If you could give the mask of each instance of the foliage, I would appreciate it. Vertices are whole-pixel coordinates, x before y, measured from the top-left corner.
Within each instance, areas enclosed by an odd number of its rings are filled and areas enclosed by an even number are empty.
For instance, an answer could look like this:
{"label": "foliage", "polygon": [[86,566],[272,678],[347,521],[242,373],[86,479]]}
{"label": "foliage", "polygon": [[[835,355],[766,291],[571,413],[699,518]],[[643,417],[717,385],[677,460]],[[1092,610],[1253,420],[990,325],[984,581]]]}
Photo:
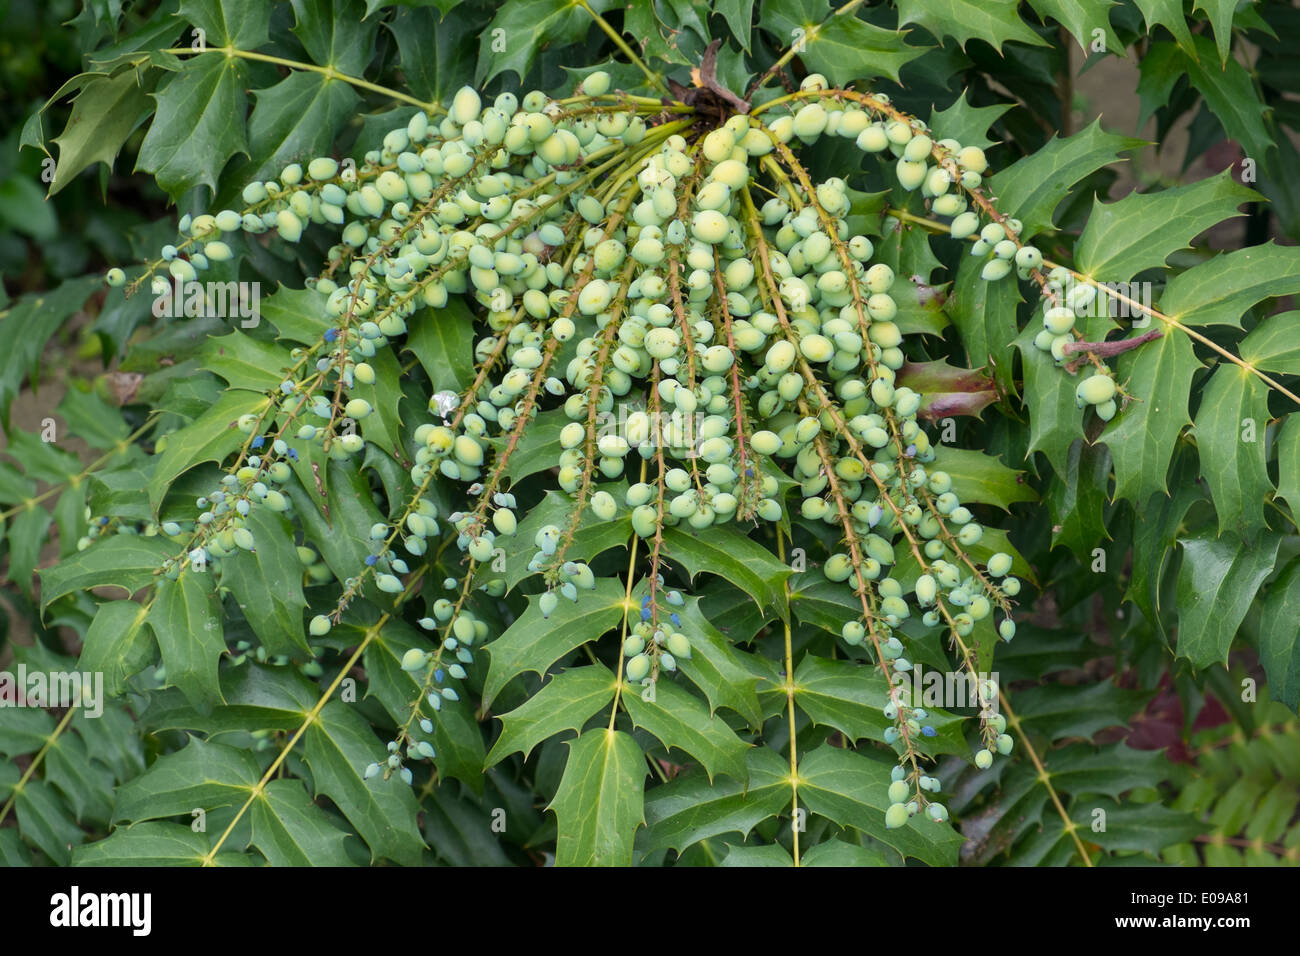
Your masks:
{"label": "foliage", "polygon": [[[9,435],[0,480],[12,608],[31,611],[34,642],[14,643],[12,668],[102,674],[109,702],[92,718],[93,700],[0,710],[0,853],[6,863],[231,865],[502,864],[802,865],[1195,863],[1248,841],[1294,853],[1294,761],[1273,735],[1201,755],[1186,772],[1127,732],[1164,681],[1185,701],[1251,701],[1225,668],[1231,659],[1267,684],[1266,703],[1231,707],[1238,726],[1282,724],[1300,701],[1296,525],[1295,316],[1276,304],[1300,290],[1300,237],[1286,130],[1295,125],[1286,5],[940,0],[608,4],[600,0],[410,5],[377,0],[171,0],[151,7],[88,4],[74,22],[82,70],[28,117],[21,155],[53,160],[52,197],[133,176],[177,205],[123,247],[126,221],[98,248],[113,268],[22,295],[0,314],[0,396]],[[1190,158],[1226,135],[1246,162],[1195,182],[1106,200],[1114,165],[1145,143],[1094,124],[1068,132],[1073,45],[1089,58],[1134,57],[1160,136],[1191,113]],[[105,374],[70,384],[57,413],[96,454],[82,458],[7,414],[52,338],[84,307]],[[1246,207],[1246,242],[1227,252],[1201,238]],[[949,680],[938,706],[905,693],[925,673]],[[1244,766],[1239,800],[1212,796]]]}

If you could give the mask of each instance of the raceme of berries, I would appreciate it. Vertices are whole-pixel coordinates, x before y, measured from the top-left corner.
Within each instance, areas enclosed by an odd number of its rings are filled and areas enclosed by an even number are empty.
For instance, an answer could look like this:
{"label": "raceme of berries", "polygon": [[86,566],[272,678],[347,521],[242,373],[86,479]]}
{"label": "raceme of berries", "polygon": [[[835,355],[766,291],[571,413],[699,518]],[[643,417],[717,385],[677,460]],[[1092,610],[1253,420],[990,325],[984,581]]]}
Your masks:
{"label": "raceme of berries", "polygon": [[[931,716],[905,693],[917,634],[940,632],[973,673],[972,633],[985,620],[1007,641],[1015,635],[1010,606],[1020,587],[1007,552],[977,552],[984,531],[935,460],[935,450],[918,417],[925,397],[899,381],[905,358],[894,271],[852,226],[855,193],[841,177],[813,181],[800,157],[824,141],[848,142],[883,163],[903,189],[918,193],[981,258],[985,281],[1038,276],[1043,256],[1019,240],[1019,223],[997,216],[980,189],[988,163],[981,149],[938,138],[880,96],[833,89],[814,73],[795,94],[715,123],[659,102],[608,91],[608,78],[596,72],[571,97],[504,93],[491,100],[462,87],[439,117],[420,112],[353,163],[320,156],[244,187],[241,205],[181,219],[182,238],[131,283],[189,281],[256,242],[328,236],[327,263],[309,285],[322,295],[327,331],[292,352],[293,365],[260,408],[235,423],[246,439],[220,481],[196,501],[193,521],[155,528],[180,546],[165,575],[199,564],[220,575],[223,557],[258,548],[248,516],[261,508],[293,519],[296,506],[280,486],[303,478],[303,458],[363,458],[376,421],[381,352],[399,350],[414,318],[463,299],[482,317],[474,382],[464,393],[434,393],[406,448],[409,494],[391,518],[365,530],[370,550],[330,605],[311,610],[307,633],[325,639],[363,592],[402,604],[422,592],[424,643],[405,650],[399,665],[417,684],[408,719],[365,774],[413,781],[410,761],[438,761],[432,735],[445,701],[456,700],[495,624],[474,609],[477,592],[499,597],[512,587],[497,561],[505,543],[531,550],[524,575],[537,580],[536,610],[546,620],[598,588],[596,572],[573,553],[581,524],[630,515],[634,557],[649,563],[628,612],[619,666],[627,681],[647,688],[691,658],[695,639],[682,615],[686,599],[665,573],[673,557],[664,529],[763,525],[788,538],[792,519],[827,532],[821,574],[850,595],[856,610],[838,634],[849,654],[871,661],[891,682],[884,739],[899,755],[884,825],[899,828],[914,814],[946,821],[938,779],[922,771]],[[564,415],[552,466],[556,488],[573,502],[569,515],[514,544],[528,517],[512,490],[510,462],[541,412]],[[984,682],[977,766],[1011,749],[1004,722],[992,712],[998,688]],[[1048,307],[1039,344],[1065,359],[1077,301]],[[1101,366],[1078,385],[1078,399],[1106,419],[1115,413],[1117,386]],[[431,584],[429,559],[447,546],[461,553],[459,572]],[[303,572],[313,582],[332,577],[313,553]]]}

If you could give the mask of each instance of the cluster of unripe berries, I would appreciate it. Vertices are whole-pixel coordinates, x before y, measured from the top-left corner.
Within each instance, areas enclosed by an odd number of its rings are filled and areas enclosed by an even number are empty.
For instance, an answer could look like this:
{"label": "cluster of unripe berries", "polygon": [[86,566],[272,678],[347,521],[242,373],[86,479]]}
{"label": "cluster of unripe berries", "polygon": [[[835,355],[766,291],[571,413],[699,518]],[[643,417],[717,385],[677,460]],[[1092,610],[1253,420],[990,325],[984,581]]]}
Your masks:
{"label": "cluster of unripe berries", "polygon": [[[370,574],[381,591],[402,595],[410,568],[390,547],[399,536],[408,555],[421,556],[445,530],[425,490],[437,477],[465,484],[474,507],[444,517],[470,563],[460,600],[439,599],[421,625],[443,635],[438,651],[410,650],[401,663],[429,688],[414,712],[426,737],[399,733],[385,762],[366,771],[410,777],[404,759],[432,759],[431,721],[489,631],[463,601],[472,582],[497,597],[506,591],[502,577],[475,574],[519,528],[514,496],[504,489],[503,459],[543,407],[563,409],[555,480],[605,522],[627,507],[634,533],[649,540],[673,524],[700,531],[714,524],[786,517],[781,475],[797,483],[802,519],[831,525],[843,544],[822,565],[827,579],[848,584],[871,608],[841,632],[846,643],[878,651],[888,672],[910,669],[901,627],[918,609],[924,626],[949,626],[963,637],[1019,591],[1008,554],[994,554],[981,572],[965,554],[983,532],[942,471],[927,471],[935,452],[918,419],[923,397],[896,381],[905,361],[891,266],[876,261],[873,241],[850,228],[850,190],[839,177],[808,185],[788,174],[792,146],[839,136],[871,154],[890,153],[899,183],[922,194],[961,238],[980,228],[964,194],[979,187],[988,164],[981,149],[931,137],[922,123],[843,98],[814,75],[790,112],[766,117],[738,115],[692,141],[689,122],[647,120],[659,112],[608,93],[608,78],[594,73],[570,100],[503,93],[490,103],[464,87],[437,122],[419,112],[355,166],[322,156],[244,189],[245,208],[183,219],[184,242],[162,252],[170,275],[182,281],[233,255],[234,235],[269,232],[296,243],[309,225],[339,230],[327,271],[314,281],[330,326],[318,344],[292,352],[296,366],[273,395],[274,409],[238,422],[261,449],[200,504],[199,526],[217,521],[222,529],[202,545],[210,557],[255,544],[239,521],[248,506],[291,507],[275,486],[291,477],[294,442],[319,442],[335,458],[359,454],[366,443],[342,421],[364,422],[375,410],[352,390],[376,382],[370,359],[415,321],[434,322],[452,296],[467,296],[483,308],[487,330],[474,346],[480,383],[469,395],[434,394],[430,420],[415,428],[410,476],[418,490],[396,523],[372,528],[373,554],[345,587],[344,602]],[[648,594],[622,648],[630,681],[649,681],[691,656],[677,591],[665,591],[665,607]],[[547,575],[538,603],[543,618],[596,584],[590,566],[566,557],[573,525],[539,528],[528,570]],[[986,224],[971,252],[989,257],[982,274],[990,281],[1039,268],[1043,257],[1018,241],[1018,222]],[[890,706],[890,741],[928,735],[924,711]],[[909,539],[924,556],[923,573],[908,587],[889,575]],[[887,822],[914,811],[918,800],[893,800]],[[313,637],[329,633],[332,615],[319,614],[308,625]],[[598,481],[626,481],[621,496],[593,486]],[[1081,387],[1081,397],[1100,406],[1100,386]],[[998,630],[1009,641],[1015,624],[1004,615]],[[920,776],[916,786],[937,792],[938,780]]]}

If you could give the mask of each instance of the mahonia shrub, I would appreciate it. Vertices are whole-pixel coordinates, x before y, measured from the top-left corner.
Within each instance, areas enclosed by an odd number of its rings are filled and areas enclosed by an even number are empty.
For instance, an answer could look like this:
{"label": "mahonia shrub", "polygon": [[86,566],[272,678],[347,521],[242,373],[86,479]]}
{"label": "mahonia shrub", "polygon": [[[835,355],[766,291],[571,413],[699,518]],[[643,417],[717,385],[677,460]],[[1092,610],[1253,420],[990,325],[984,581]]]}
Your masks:
{"label": "mahonia shrub", "polygon": [[[495,11],[451,3],[446,14],[351,2],[204,0],[166,9],[94,54],[62,137],[52,187],[116,153],[149,113],[136,164],[186,210],[145,256],[113,266],[95,331],[122,363],[100,391],[70,391],[68,416],[107,452],[85,469],[60,450],[15,441],[9,571],[31,577],[39,541],[54,522],[62,555],[38,575],[43,622],[80,632],[75,664],[52,639],[16,651],[28,667],[102,674],[110,703],[25,712],[0,746],[30,760],[0,778],[3,851],[85,864],[266,862],[274,865],[457,862],[848,864],[1091,863],[1114,853],[1195,862],[1204,820],[1160,752],[1119,739],[1162,676],[1246,700],[1223,666],[1235,645],[1265,672],[1270,709],[1297,705],[1295,462],[1300,442],[1283,405],[1296,364],[1294,312],[1268,317],[1268,300],[1300,291],[1300,254],[1271,243],[1169,265],[1199,235],[1261,197],[1226,171],[1190,185],[1079,205],[1119,154],[1142,144],[1093,126],[1042,142],[1008,122],[1022,156],[988,138],[1005,110],[983,79],[926,116],[899,69],[930,60],[920,87],[944,75],[923,37],[996,80],[977,48],[1079,40],[1122,52],[1144,26],[1171,34],[1143,54],[1144,84],[1196,64],[1192,82],[1228,134],[1270,163],[1269,129],[1223,107],[1240,66],[1179,14],[1156,23],[1106,5],[930,3],[826,5],[792,0],[701,9],[634,5],[607,20],[604,3],[510,0]],[[89,293],[84,283],[17,307],[61,322]],[[33,484],[70,479],[51,518]],[[1132,623],[1106,635],[1087,625],[1093,607]],[[364,95],[403,103],[352,122]],[[1210,20],[1216,40],[1231,41],[1232,12]],[[1053,595],[1055,622],[1028,606],[1037,593]],[[947,683],[937,705],[925,697],[928,674]],[[1121,654],[1113,678],[1085,665]],[[23,139],[43,144],[42,109]]]}

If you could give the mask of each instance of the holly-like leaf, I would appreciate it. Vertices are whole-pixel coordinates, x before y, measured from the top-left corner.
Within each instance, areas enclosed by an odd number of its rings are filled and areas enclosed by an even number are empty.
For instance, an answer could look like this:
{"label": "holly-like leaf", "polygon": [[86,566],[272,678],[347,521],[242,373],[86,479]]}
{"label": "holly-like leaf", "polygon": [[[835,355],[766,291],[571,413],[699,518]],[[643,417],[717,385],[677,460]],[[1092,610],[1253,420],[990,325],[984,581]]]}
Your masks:
{"label": "holly-like leaf", "polygon": [[1089,739],[1100,730],[1123,725],[1153,696],[1152,692],[1122,689],[1108,680],[1096,683],[1067,687],[1060,685],[1034,687],[1016,690],[1015,711],[1022,724],[1054,740],[1069,737]]}
{"label": "holly-like leaf", "polygon": [[224,378],[231,388],[264,392],[275,388],[284,380],[286,371],[292,363],[287,349],[272,343],[261,341],[236,330],[222,336],[209,338],[204,345],[201,355],[201,367],[209,370]]}
{"label": "holly-like leaf", "polygon": [[565,730],[581,731],[585,722],[613,700],[617,681],[608,669],[597,663],[589,666],[570,668],[557,674],[523,704],[500,717],[504,728],[486,759],[486,766],[491,767],[512,753],[519,752],[526,758],[538,744]]}
{"label": "holly-like leaf", "polygon": [[1277,458],[1279,465],[1279,478],[1277,490],[1277,496],[1287,501],[1294,513],[1300,515],[1300,416],[1288,415],[1284,421],[1277,438]]}
{"label": "holly-like leaf", "polygon": [[635,726],[645,729],[669,748],[677,748],[699,761],[711,780],[721,773],[745,780],[745,755],[750,746],[740,739],[721,718],[711,713],[703,702],[671,681],[662,679],[654,685],[653,695],[644,694],[637,686],[626,688],[622,699]]}
{"label": "holly-like leaf", "polygon": [[127,139],[150,109],[148,88],[142,87],[136,70],[126,69],[113,76],[105,74],[90,76],[73,103],[72,111],[63,133],[52,141],[59,146],[59,155],[49,192],[52,197],[74,180],[79,173],[96,163],[103,163],[111,169],[118,153]]}
{"label": "holly-like leaf", "polygon": [[248,154],[245,119],[248,72],[245,60],[217,55],[203,55],[191,63],[155,96],[157,103],[155,118],[141,146],[136,169],[155,175],[160,186],[175,199],[195,186],[206,185],[215,191],[218,175],[234,154]]}
{"label": "holly-like leaf", "polygon": [[260,302],[260,315],[272,324],[280,334],[281,339],[304,345],[316,345],[333,323],[326,318],[325,296],[313,289],[296,289],[280,286],[269,296]]}
{"label": "holly-like leaf", "polygon": [[537,596],[531,599],[528,609],[499,637],[487,644],[485,650],[491,659],[483,693],[483,704],[487,707],[509,680],[526,671],[542,674],[559,659],[586,643],[597,639],[620,620],[624,612],[625,589],[617,580],[602,578],[597,580],[595,590],[580,592],[578,601],[561,600],[547,619],[542,617]]}
{"label": "holly-like leaf", "polygon": [[[836,729],[853,741],[864,739],[884,741],[884,729],[894,724],[881,713],[890,699],[887,681],[875,668],[852,661],[832,660],[809,655],[800,662],[795,673],[795,704],[818,725]],[[927,700],[926,708],[930,715],[926,723],[939,731],[935,737],[920,738],[919,745],[928,753],[964,753],[967,749],[961,733],[961,719],[931,706]]]}
{"label": "holly-like leaf", "polygon": [[1146,145],[1145,141],[1109,133],[1103,130],[1098,119],[1083,130],[1065,139],[1054,137],[1042,148],[994,175],[989,182],[992,193],[998,197],[998,209],[1006,215],[1018,218],[1023,222],[1022,238],[1027,239],[1039,233],[1052,230],[1055,211],[1074,185],[1092,173],[1120,159],[1121,153]]}
{"label": "holly-like leaf", "polygon": [[1000,52],[1005,41],[1016,41],[1031,45],[1044,46],[1045,42],[1020,19],[1017,0],[898,0],[899,26],[914,23],[923,26],[937,37],[952,37],[964,50],[970,39],[983,40]]}
{"label": "holly-like leaf", "polygon": [[1195,56],[1196,51],[1184,12],[1182,0],[1134,0],[1135,4],[1141,12],[1147,26],[1148,33],[1153,33],[1156,27],[1163,25],[1168,29],[1180,47],[1190,55]]}
{"label": "holly-like leaf", "polygon": [[987,135],[988,131],[997,120],[1011,108],[1009,104],[1001,103],[983,107],[972,107],[967,100],[967,91],[963,89],[956,100],[946,109],[932,111],[929,125],[939,138],[952,138],[966,146],[986,148],[995,143]]}
{"label": "holly-like leaf", "polygon": [[1211,376],[1195,419],[1195,434],[1203,471],[1218,513],[1220,532],[1230,531],[1249,540],[1264,524],[1264,500],[1273,492],[1265,458],[1264,432],[1268,421],[1268,388],[1259,378],[1234,364],[1223,362]]}
{"label": "holly-like leaf", "polygon": [[[1041,17],[1051,17],[1063,26],[1077,41],[1085,52],[1092,52],[1095,40],[1100,39],[1105,43],[1105,50],[1122,53],[1124,46],[1112,28],[1109,21],[1110,8],[1119,5],[1113,0],[1030,0],[1030,4]],[[1101,31],[1102,37],[1096,37],[1096,31]]]}
{"label": "holly-like leaf", "polygon": [[1160,300],[1160,311],[1188,325],[1227,325],[1240,328],[1240,319],[1250,307],[1268,298],[1290,295],[1300,292],[1300,248],[1279,246],[1269,243],[1219,255],[1171,278]]}
{"label": "holly-like leaf", "polygon": [[177,17],[205,31],[205,44],[209,47],[232,46],[247,50],[253,50],[267,42],[271,9],[259,0],[182,0]]}
{"label": "holly-like leaf", "polygon": [[406,455],[403,449],[401,433],[402,425],[398,406],[402,396],[402,372],[400,363],[392,350],[379,350],[367,360],[374,370],[375,378],[371,385],[355,382],[349,393],[350,397],[362,399],[370,404],[372,412],[360,421],[360,432],[367,442],[372,442],[400,461],[406,461]]}
{"label": "holly-like leaf", "polygon": [[[534,541],[538,530],[550,524],[567,530],[575,505],[574,498],[553,489],[520,520],[514,536],[497,536],[495,544],[505,552],[505,573],[493,568],[492,563],[481,564],[479,570],[484,579],[504,577],[508,590],[513,590],[519,582],[535,573],[528,566],[537,551]],[[626,546],[632,534],[630,510],[620,506],[618,514],[610,521],[601,520],[589,508],[585,509],[566,554],[568,560],[587,561],[612,548]],[[615,485],[610,490],[618,501],[623,497]]]}
{"label": "holly-like leaf", "polygon": [[788,781],[789,765],[778,753],[766,747],[750,749],[746,763],[748,786],[739,778],[723,777],[711,781],[704,773],[685,774],[651,790],[645,800],[646,830],[642,842],[645,852],[668,848],[681,852],[693,844],[727,833],[738,833],[745,837],[760,822],[778,814],[790,804],[792,791]]}
{"label": "holly-like leaf", "polygon": [[1233,19],[1238,4],[1237,0],[1195,0],[1194,10],[1206,12],[1214,31],[1216,44],[1221,65],[1226,64],[1231,46]]}
{"label": "holly-like leaf", "polygon": [[147,612],[144,606],[127,600],[109,602],[100,605],[86,633],[78,665],[83,672],[103,673],[105,694],[115,697],[124,690],[128,679],[143,669],[153,658],[154,642],[151,630],[144,626]]}
{"label": "holly-like leaf", "polygon": [[708,619],[699,606],[699,598],[691,596],[679,613],[692,646],[692,658],[679,662],[679,668],[705,695],[712,710],[725,706],[743,717],[753,727],[762,721],[756,690],[758,675],[746,666],[747,661],[756,660],[753,656],[736,650],[729,639]]}
{"label": "holly-like leaf", "polygon": [[711,527],[706,535],[676,527],[665,529],[663,537],[669,557],[684,566],[692,578],[703,571],[717,574],[749,593],[761,608],[773,607],[781,617],[789,612],[782,584],[792,573],[791,569],[779,560],[765,547],[726,525]]}
{"label": "holly-like leaf", "polygon": [[207,812],[243,804],[261,777],[261,771],[253,754],[249,750],[217,743],[209,743],[197,737],[191,737],[181,750],[163,755],[144,772],[118,789],[113,823],[125,821],[135,822],[190,814],[192,809],[200,808]]}
{"label": "holly-like leaf", "polygon": [[1067,472],[1069,451],[1073,442],[1083,437],[1083,413],[1077,408],[1075,396],[1076,381],[1057,367],[1050,354],[1037,348],[1032,341],[1039,330],[1031,323],[1014,343],[1021,351],[1023,367],[1025,405],[1033,410],[1029,423],[1029,441],[1027,456],[1035,451],[1043,452],[1058,475]]}
{"label": "holly-like leaf", "polygon": [[348,836],[318,807],[313,804],[298,780],[276,779],[257,792],[249,811],[252,832],[250,842],[264,854],[272,867],[296,866],[333,867],[354,865],[343,846]]}
{"label": "holly-like leaf", "polygon": [[461,396],[474,379],[474,346],[473,315],[462,300],[456,298],[441,309],[421,309],[408,322],[408,333],[403,348],[414,353],[429,376],[434,393],[450,390]]}
{"label": "holly-like leaf", "polygon": [[630,734],[598,727],[568,743],[568,758],[556,795],[547,809],[555,813],[558,823],[555,865],[560,866],[627,866],[633,862],[633,842],[636,831],[644,821],[644,795],[642,782],[648,770],[641,749]]}
{"label": "holly-like leaf", "polygon": [[892,830],[885,827],[885,812],[890,803],[887,793],[890,782],[890,763],[871,759],[855,752],[833,747],[827,743],[803,757],[799,766],[799,798],[809,811],[843,826],[855,828],[896,851],[902,856],[915,858],[932,866],[955,865],[962,838],[950,825],[916,817],[911,818],[905,826]]}
{"label": "holly-like leaf", "polygon": [[84,551],[78,551],[55,565],[40,572],[42,584],[42,611],[60,597],[73,592],[101,586],[112,586],[124,592],[127,597],[154,581],[156,570],[179,550],[174,543],[161,538],[136,535],[113,535],[98,540]]}
{"label": "holly-like leaf", "polygon": [[270,654],[304,655],[310,652],[303,629],[303,612],[308,605],[302,589],[302,566],[295,547],[292,526],[284,517],[264,507],[253,508],[245,519],[245,527],[254,535],[255,549],[251,552],[240,551],[221,560],[221,586],[228,589],[243,613],[244,617]]}
{"label": "holly-like leaf", "polygon": [[1006,357],[1005,345],[1017,336],[1016,307],[1022,301],[1018,285],[1012,282],[987,282],[980,277],[983,261],[972,256],[963,254],[952,293],[944,309],[960,333],[971,368],[987,368],[1005,389],[1011,387],[1013,375],[1012,363]]}
{"label": "holly-like leaf", "polygon": [[1166,492],[1166,477],[1170,459],[1182,428],[1189,422],[1188,402],[1193,374],[1200,367],[1187,336],[1171,332],[1122,355],[1118,363],[1118,378],[1138,400],[1128,405],[1107,426],[1100,438],[1111,450],[1116,476],[1115,496],[1143,504],[1153,492]]}
{"label": "holly-like leaf", "polygon": [[352,87],[341,80],[312,71],[294,71],[273,86],[253,91],[254,108],[248,122],[247,157],[237,162],[225,179],[231,184],[275,178],[289,162],[308,162],[317,156],[329,155],[338,136],[350,118],[356,114],[360,99]]}
{"label": "holly-like leaf", "polygon": [[[142,823],[128,828],[118,828],[106,839],[74,849],[71,863],[78,867],[171,866],[200,866],[211,849],[212,834],[194,832],[190,826],[158,821]],[[256,860],[243,853],[225,852],[217,854],[213,861],[218,866],[252,866]]]}
{"label": "holly-like leaf", "polygon": [[223,460],[241,446],[248,437],[235,426],[240,415],[260,413],[271,401],[262,393],[239,389],[232,389],[223,393],[214,405],[188,425],[167,436],[167,443],[159,458],[148,486],[151,505],[156,512],[172,482],[183,473],[203,462]]}
{"label": "holly-like leaf", "polygon": [[194,707],[202,712],[222,701],[218,675],[219,658],[226,652],[222,623],[212,590],[211,575],[186,569],[176,580],[162,579],[147,619],[158,642],[169,685],[177,686]]}
{"label": "holly-like leaf", "polygon": [[1107,204],[1096,198],[1083,233],[1075,247],[1076,268],[1086,275],[1104,281],[1125,282],[1146,269],[1164,266],[1169,255],[1190,246],[1191,240],[1209,227],[1242,214],[1237,211],[1240,204],[1259,200],[1259,194],[1235,182],[1231,168],[1196,183],[1147,194],[1133,193],[1116,202]]}
{"label": "holly-like leaf", "polygon": [[1280,542],[1278,534],[1262,533],[1257,540],[1247,543],[1232,533],[1219,536],[1204,533],[1181,541],[1184,556],[1177,584],[1178,630],[1177,655],[1188,659],[1194,667],[1203,668],[1215,663],[1226,664],[1231,643],[1260,586],[1272,571]]}
{"label": "holly-like leaf", "polygon": [[1271,697],[1284,703],[1294,711],[1300,703],[1300,623],[1300,566],[1300,559],[1293,559],[1270,585],[1262,604],[1259,641],[1260,661],[1265,670]]}
{"label": "holly-like leaf", "polygon": [[1092,550],[1100,541],[1111,540],[1105,526],[1104,516],[1111,465],[1110,454],[1104,446],[1090,445],[1079,439],[1071,447],[1065,472],[1050,486],[1047,501],[1052,519],[1052,546],[1065,545],[1083,561],[1088,559]]}
{"label": "holly-like leaf", "polygon": [[[521,79],[528,75],[538,54],[544,47],[574,43],[584,38],[594,27],[591,16],[571,0],[514,0],[501,5],[489,25],[482,31],[475,85],[485,85],[498,75],[509,70],[515,71]],[[590,7],[595,13],[603,13],[611,7],[611,0],[592,0]]]}
{"label": "holly-like leaf", "polygon": [[898,82],[901,66],[922,55],[924,48],[904,42],[905,31],[888,30],[858,18],[855,11],[847,13],[833,12],[828,0],[770,0],[761,6],[760,26],[777,36],[782,47],[801,43],[800,58],[813,70],[823,73],[837,86],[846,86],[856,80],[882,75]]}
{"label": "holly-like leaf", "polygon": [[318,718],[310,723],[304,735],[304,754],[318,793],[330,798],[370,847],[373,859],[386,858],[400,865],[418,865],[425,845],[416,824],[418,805],[411,788],[394,775],[387,780],[377,777],[367,780],[363,775],[366,767],[384,747],[367,722],[350,704],[331,699],[321,710]]}
{"label": "holly-like leaf", "polygon": [[932,469],[946,472],[952,479],[954,492],[962,502],[989,504],[1008,511],[1013,503],[1037,501],[1037,493],[1024,479],[1024,473],[1008,467],[991,454],[977,450],[960,449],[946,444],[938,444]]}
{"label": "holly-like leaf", "polygon": [[1237,351],[1243,360],[1257,369],[1288,374],[1300,374],[1300,311],[1289,311],[1267,317],[1239,343]]}
{"label": "holly-like leaf", "polygon": [[1209,109],[1222,125],[1228,137],[1240,143],[1246,155],[1264,163],[1274,146],[1264,118],[1270,110],[1261,100],[1254,81],[1245,68],[1234,59],[1216,65],[1217,56],[1214,44],[1208,37],[1195,33],[1191,38],[1191,53],[1171,43],[1163,42],[1154,43],[1140,61],[1141,78],[1137,87],[1142,104],[1139,122],[1143,122],[1160,107],[1167,105],[1177,82],[1185,76],[1203,97]]}

